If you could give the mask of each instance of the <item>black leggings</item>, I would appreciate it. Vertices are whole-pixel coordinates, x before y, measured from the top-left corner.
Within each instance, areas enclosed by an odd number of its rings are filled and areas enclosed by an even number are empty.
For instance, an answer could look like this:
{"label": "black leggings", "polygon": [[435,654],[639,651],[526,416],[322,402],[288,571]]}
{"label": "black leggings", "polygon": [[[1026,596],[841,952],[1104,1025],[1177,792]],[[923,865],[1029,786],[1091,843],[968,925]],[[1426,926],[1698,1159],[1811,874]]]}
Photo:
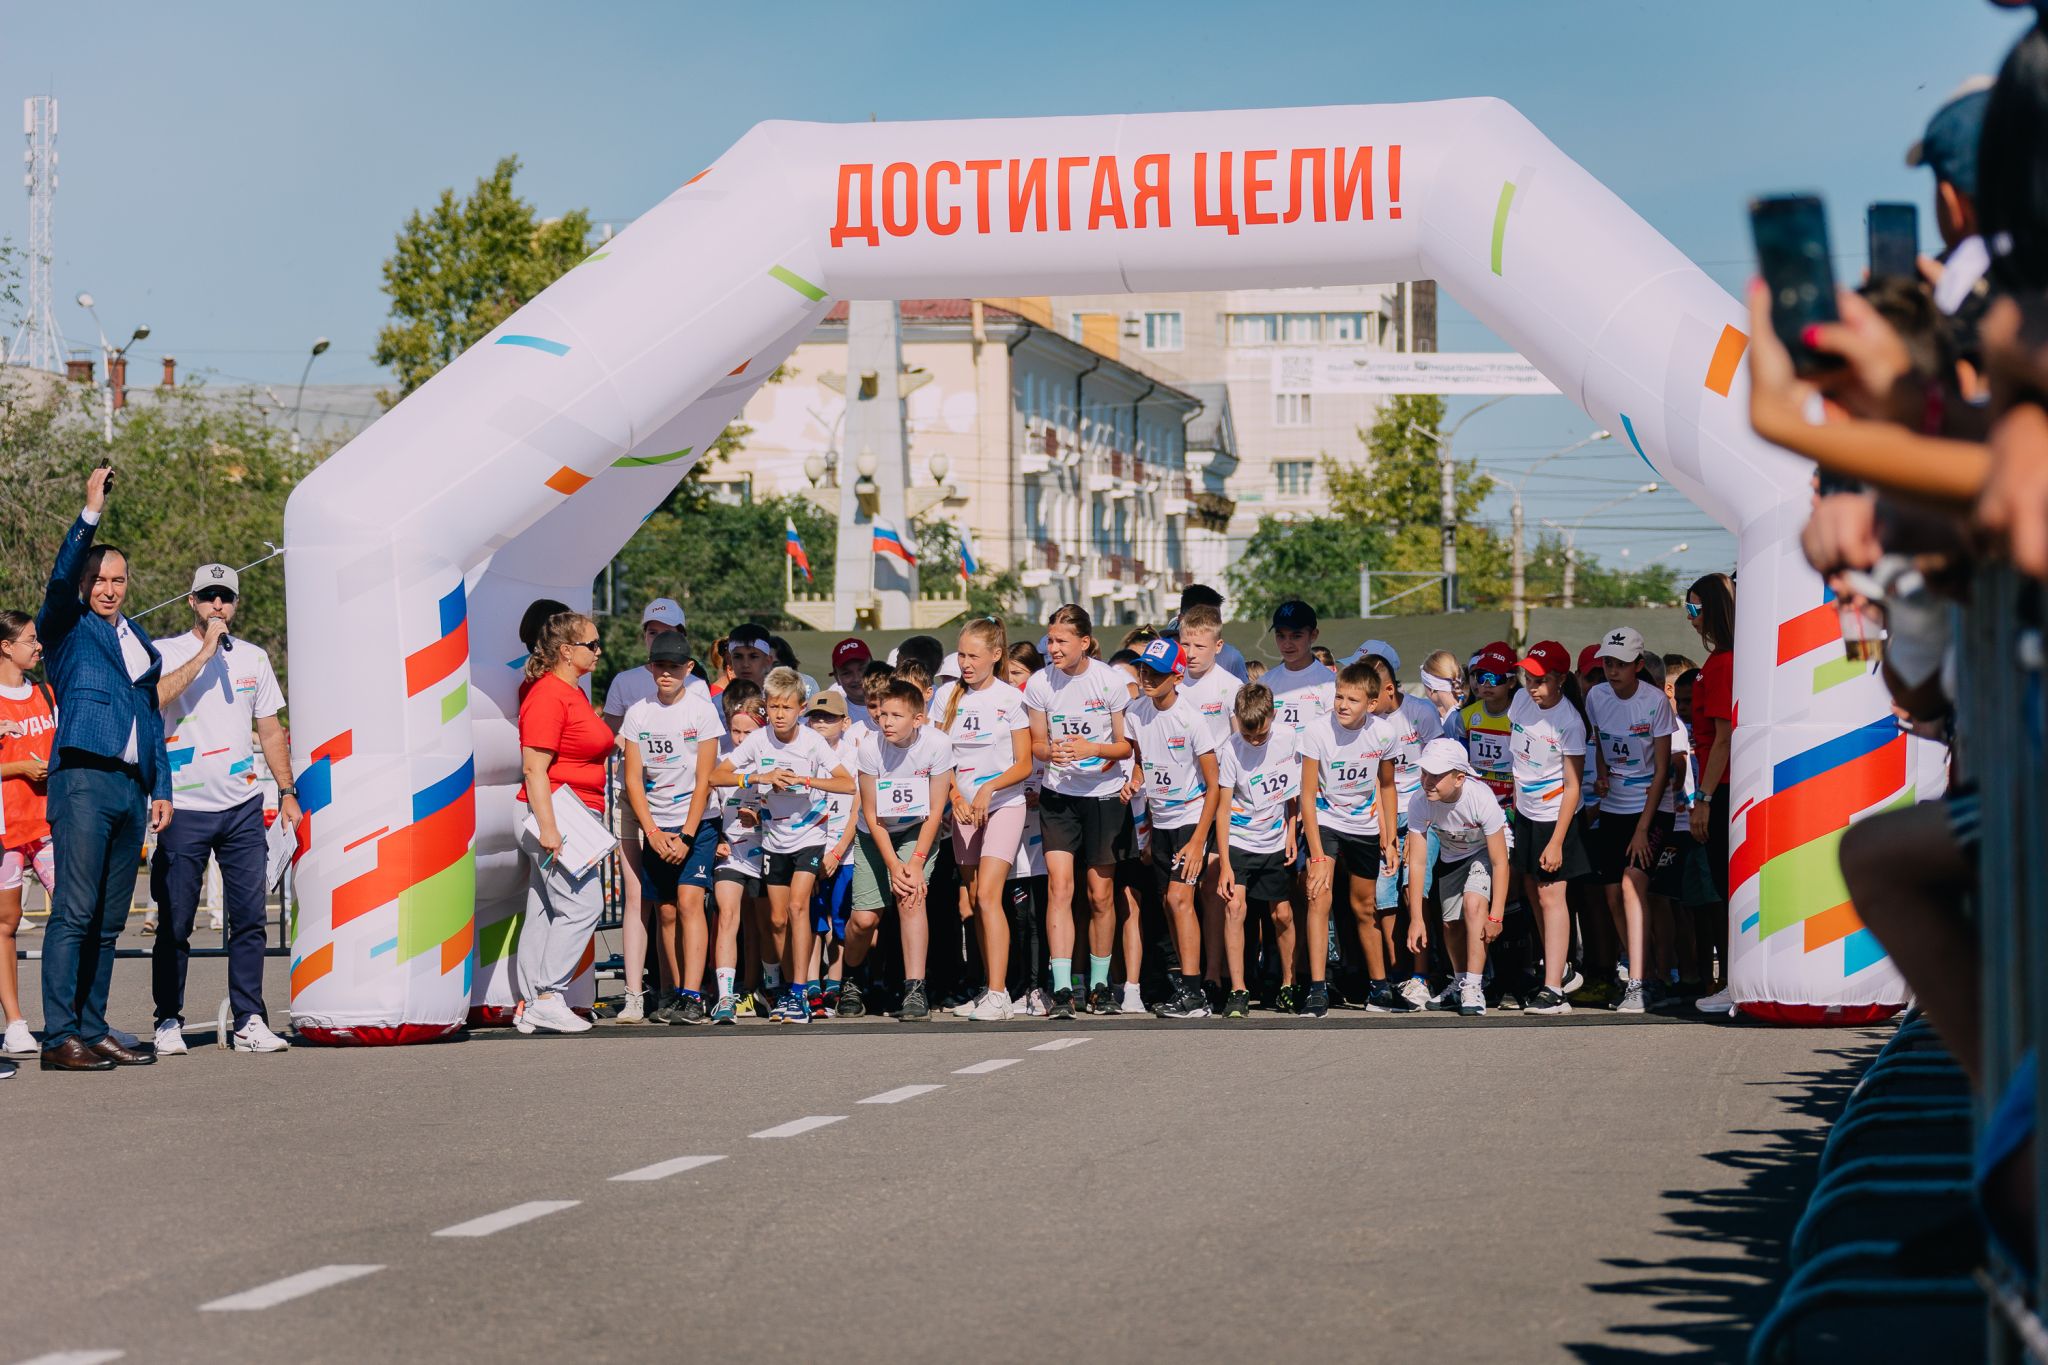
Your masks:
{"label": "black leggings", "polygon": [[1044,988],[1049,978],[1049,948],[1046,936],[1047,878],[1042,876],[1009,879],[1003,887],[1003,907],[1010,933],[1007,987],[1012,997],[1020,999],[1034,988]]}
{"label": "black leggings", "polygon": [[1725,986],[1729,954],[1729,915],[1728,906],[1730,853],[1731,786],[1725,782],[1714,789],[1708,814],[1711,824],[1706,849],[1713,882],[1721,897],[1718,904],[1695,906],[1693,915],[1694,937],[1698,964],[1703,980],[1713,981],[1715,964],[1719,964],[1720,980]]}

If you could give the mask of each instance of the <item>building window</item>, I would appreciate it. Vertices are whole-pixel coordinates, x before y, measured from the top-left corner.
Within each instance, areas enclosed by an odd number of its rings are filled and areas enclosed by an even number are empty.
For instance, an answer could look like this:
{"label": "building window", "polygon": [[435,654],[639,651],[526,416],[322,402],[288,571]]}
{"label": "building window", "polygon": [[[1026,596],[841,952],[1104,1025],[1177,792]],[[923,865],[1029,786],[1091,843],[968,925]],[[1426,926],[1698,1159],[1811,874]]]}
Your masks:
{"label": "building window", "polygon": [[1042,488],[1036,482],[1027,482],[1023,489],[1023,507],[1027,538],[1036,541],[1047,539],[1044,522],[1044,501]]}
{"label": "building window", "polygon": [[1320,314],[1287,314],[1282,316],[1283,340],[1291,344],[1312,343],[1319,340]]}
{"label": "building window", "polygon": [[1285,427],[1297,427],[1310,425],[1312,421],[1312,407],[1311,394],[1275,394],[1275,425]]}
{"label": "building window", "polygon": [[1311,494],[1315,465],[1313,460],[1285,460],[1274,462],[1278,494],[1284,497],[1306,497]]}
{"label": "building window", "polygon": [[1361,312],[1329,314],[1325,315],[1324,339],[1334,342],[1362,342],[1367,339],[1366,322],[1367,314]]}
{"label": "building window", "polygon": [[1183,349],[1183,319],[1180,311],[1166,312],[1149,312],[1145,314],[1144,327],[1144,348],[1148,351],[1178,352]]}
{"label": "building window", "polygon": [[1230,319],[1230,341],[1232,345],[1251,345],[1272,343],[1278,339],[1278,319],[1276,314],[1233,314]]}

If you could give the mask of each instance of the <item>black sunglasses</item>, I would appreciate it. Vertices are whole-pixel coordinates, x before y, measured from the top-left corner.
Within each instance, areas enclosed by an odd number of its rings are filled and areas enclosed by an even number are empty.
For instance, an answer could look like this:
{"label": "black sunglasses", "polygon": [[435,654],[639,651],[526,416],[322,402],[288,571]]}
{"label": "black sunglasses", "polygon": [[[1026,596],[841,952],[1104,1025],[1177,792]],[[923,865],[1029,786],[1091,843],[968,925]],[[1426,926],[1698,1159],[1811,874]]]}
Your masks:
{"label": "black sunglasses", "polygon": [[222,588],[207,588],[193,595],[195,600],[202,603],[215,602],[233,603],[237,600],[235,592]]}
{"label": "black sunglasses", "polygon": [[594,654],[600,654],[604,651],[599,639],[593,639],[589,641],[571,642],[574,646],[588,649]]}

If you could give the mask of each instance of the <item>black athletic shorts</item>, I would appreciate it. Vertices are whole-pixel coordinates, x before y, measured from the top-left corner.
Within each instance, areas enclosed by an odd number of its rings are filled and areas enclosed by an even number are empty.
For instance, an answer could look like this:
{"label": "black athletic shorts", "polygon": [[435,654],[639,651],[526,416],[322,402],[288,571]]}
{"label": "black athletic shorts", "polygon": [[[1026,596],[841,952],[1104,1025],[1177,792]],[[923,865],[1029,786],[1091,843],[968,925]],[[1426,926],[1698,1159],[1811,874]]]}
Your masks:
{"label": "black athletic shorts", "polygon": [[1277,850],[1270,852],[1232,851],[1231,866],[1234,879],[1243,889],[1247,903],[1267,903],[1288,900],[1293,896],[1296,884],[1293,864],[1286,857],[1283,851]]}
{"label": "black athletic shorts", "polygon": [[1085,797],[1057,793],[1048,788],[1041,792],[1039,808],[1044,852],[1072,854],[1084,867],[1109,867],[1133,856],[1136,831],[1129,806],[1117,796]]}
{"label": "black athletic shorts", "polygon": [[1196,826],[1192,824],[1177,828],[1163,829],[1155,825],[1151,832],[1149,844],[1156,889],[1163,895],[1166,888],[1177,879],[1174,868],[1175,859],[1180,857],[1192,839]]}
{"label": "black athletic shorts", "polygon": [[822,843],[790,853],[763,852],[764,880],[768,886],[790,886],[795,873],[809,873],[815,876],[821,872],[826,845]]}
{"label": "black athletic shorts", "polygon": [[1516,811],[1512,816],[1513,835],[1511,855],[1512,865],[1539,883],[1566,881],[1591,875],[1593,869],[1576,821],[1567,831],[1563,842],[1561,864],[1555,872],[1544,871],[1539,861],[1555,830],[1555,822],[1537,822]]}
{"label": "black athletic shorts", "polygon": [[1354,878],[1361,878],[1377,882],[1382,873],[1380,840],[1377,835],[1362,835],[1326,829],[1321,832],[1325,855],[1335,858],[1336,868]]}
{"label": "black athletic shorts", "polygon": [[[1603,813],[1599,821],[1593,828],[1588,855],[1592,863],[1595,881],[1601,885],[1619,884],[1630,865],[1628,850],[1640,817],[1638,813],[1620,814]],[[1674,820],[1673,815],[1659,811],[1654,817],[1648,834],[1650,858],[1646,872],[1655,869],[1662,849],[1668,843]]]}
{"label": "black athletic shorts", "polygon": [[739,886],[743,897],[760,898],[765,894],[765,884],[763,878],[750,875],[736,868],[720,867],[714,871],[713,878],[714,889],[719,884],[734,884]]}

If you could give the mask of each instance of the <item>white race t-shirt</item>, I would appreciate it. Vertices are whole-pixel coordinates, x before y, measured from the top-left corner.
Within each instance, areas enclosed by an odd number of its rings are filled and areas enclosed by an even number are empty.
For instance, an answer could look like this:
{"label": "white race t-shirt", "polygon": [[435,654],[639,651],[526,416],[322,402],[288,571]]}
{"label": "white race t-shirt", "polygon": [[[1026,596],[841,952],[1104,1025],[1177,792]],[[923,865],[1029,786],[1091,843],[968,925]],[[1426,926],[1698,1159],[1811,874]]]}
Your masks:
{"label": "white race t-shirt", "polygon": [[920,826],[933,809],[932,779],[955,768],[953,744],[934,726],[927,724],[918,726],[909,745],[898,747],[879,734],[864,735],[859,744],[857,758],[859,773],[874,778],[876,814],[886,832],[899,835]]}
{"label": "white race t-shirt", "polygon": [[[658,684],[650,667],[642,666],[626,670],[614,676],[607,687],[602,710],[604,715],[622,718],[634,703],[656,699]],[[684,694],[715,705],[707,683],[693,671],[685,681]]]}
{"label": "white race t-shirt", "polygon": [[1396,752],[1396,800],[1404,816],[1409,804],[1421,788],[1420,752],[1423,745],[1442,735],[1442,719],[1427,699],[1403,692],[1399,710],[1386,718],[1398,731],[1399,741]]}
{"label": "white race t-shirt", "polygon": [[[1015,762],[1013,733],[1028,728],[1024,695],[1019,689],[995,679],[985,687],[962,692],[950,731],[943,731],[952,742],[957,785],[962,794],[971,801],[985,785],[1006,772]],[[989,809],[999,809],[1023,800],[1024,783],[1018,783],[992,793]],[[935,718],[944,719],[943,705]]]}
{"label": "white race t-shirt", "polygon": [[1191,707],[1183,694],[1170,708],[1162,711],[1146,696],[1132,703],[1126,714],[1126,732],[1136,747],[1144,775],[1143,788],[1152,823],[1159,830],[1190,827],[1199,821],[1208,785],[1202,774],[1199,756],[1215,752],[1216,744],[1208,723]]}
{"label": "white race t-shirt", "polygon": [[1506,829],[1506,819],[1497,799],[1482,780],[1468,775],[1457,801],[1447,803],[1431,801],[1425,792],[1419,790],[1408,806],[1408,826],[1411,836],[1434,828],[1439,840],[1439,861],[1447,864],[1462,862],[1485,850],[1490,834]]}
{"label": "white race t-shirt", "polygon": [[[253,729],[255,719],[275,716],[285,704],[266,651],[245,639],[235,639],[233,650],[219,649],[180,696],[161,706],[175,809],[208,812],[227,811],[259,797]],[[203,647],[201,639],[190,632],[154,641],[166,675],[197,656]]]}
{"label": "white race t-shirt", "polygon": [[1670,774],[1659,809],[1674,815],[1674,830],[1689,833],[1690,800],[1697,787],[1697,774],[1694,769],[1689,730],[1680,724],[1673,733],[1670,763]]}
{"label": "white race t-shirt", "polygon": [[[1113,742],[1113,716],[1126,710],[1130,703],[1130,681],[1123,673],[1093,658],[1078,676],[1050,665],[1033,675],[1024,691],[1026,708],[1044,714],[1049,740],[1080,739],[1099,744]],[[1047,764],[1044,781],[1046,790],[1072,797],[1103,797],[1115,795],[1128,770],[1122,762],[1091,755],[1072,764]]]}
{"label": "white race t-shirt", "polygon": [[1511,739],[1510,744],[1517,812],[1537,823],[1556,823],[1564,782],[1565,758],[1586,755],[1586,729],[1576,709],[1562,697],[1550,709],[1541,708],[1526,691],[1517,691],[1510,704]]}
{"label": "white race t-shirt", "polygon": [[[844,836],[849,825],[858,818],[858,798],[856,781],[856,791],[845,795],[827,794],[825,798],[827,806],[826,829],[828,847],[836,847]],[[833,747],[834,756],[850,775],[857,773],[858,748],[862,732],[849,727]]]}
{"label": "white race t-shirt", "polygon": [[[841,764],[832,746],[809,727],[799,726],[789,742],[778,740],[772,726],[763,726],[742,740],[730,757],[737,770],[755,780],[774,769],[809,778],[829,777]],[[764,789],[765,826],[762,838],[764,849],[771,854],[789,854],[828,843],[826,828],[829,811],[828,795],[806,787],[777,791]]]}
{"label": "white race t-shirt", "polygon": [[[1593,687],[1585,697],[1586,711],[1597,737],[1602,766],[1607,778],[1607,788],[1599,804],[1603,814],[1641,814],[1655,775],[1655,739],[1673,734],[1678,729],[1672,706],[1662,690],[1639,678],[1631,696],[1624,701],[1605,681]],[[1667,778],[1667,787],[1679,784],[1675,768]]]}
{"label": "white race t-shirt", "polygon": [[[649,813],[658,828],[674,830],[685,824],[695,784],[700,746],[704,741],[724,738],[726,728],[715,704],[686,690],[673,705],[664,705],[657,697],[632,703],[623,714],[619,733],[639,748]],[[707,805],[706,818],[716,818],[716,805]]]}
{"label": "white race t-shirt", "polygon": [[[761,790],[756,787],[724,789],[723,803],[714,807],[721,819],[723,840],[728,850],[721,858],[719,868],[758,879],[764,874],[761,859],[764,810]],[[729,732],[720,739],[721,757],[730,757],[737,747]],[[719,799],[719,790],[713,790],[714,801]],[[751,823],[743,817],[743,812],[752,816]]]}
{"label": "white race t-shirt", "polygon": [[1208,726],[1213,743],[1219,747],[1233,731],[1235,697],[1245,684],[1220,666],[1214,666],[1202,678],[1184,677],[1178,687],[1180,703],[1184,705],[1192,703],[1204,723]]}
{"label": "white race t-shirt", "polygon": [[1300,795],[1301,758],[1293,735],[1275,726],[1265,745],[1251,745],[1240,733],[1229,736],[1218,749],[1219,781],[1229,799],[1228,840],[1230,849],[1251,853],[1272,853],[1284,850],[1288,802]]}
{"label": "white race t-shirt", "polygon": [[1368,716],[1357,730],[1344,729],[1334,712],[1308,730],[1299,747],[1304,762],[1318,765],[1318,790],[1315,804],[1319,827],[1353,835],[1376,836],[1380,828],[1376,807],[1380,761],[1394,759],[1400,736],[1390,716]]}
{"label": "white race t-shirt", "polygon": [[1334,707],[1335,672],[1319,661],[1312,661],[1307,668],[1295,670],[1284,667],[1270,668],[1260,681],[1274,693],[1276,707],[1275,723],[1278,728],[1292,734],[1298,744],[1309,728],[1331,713]]}

